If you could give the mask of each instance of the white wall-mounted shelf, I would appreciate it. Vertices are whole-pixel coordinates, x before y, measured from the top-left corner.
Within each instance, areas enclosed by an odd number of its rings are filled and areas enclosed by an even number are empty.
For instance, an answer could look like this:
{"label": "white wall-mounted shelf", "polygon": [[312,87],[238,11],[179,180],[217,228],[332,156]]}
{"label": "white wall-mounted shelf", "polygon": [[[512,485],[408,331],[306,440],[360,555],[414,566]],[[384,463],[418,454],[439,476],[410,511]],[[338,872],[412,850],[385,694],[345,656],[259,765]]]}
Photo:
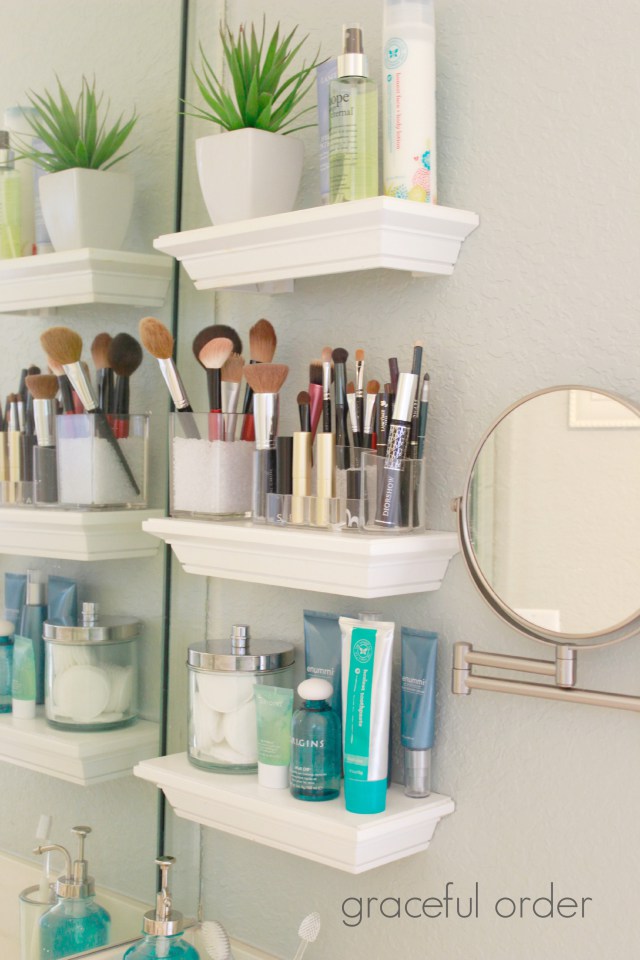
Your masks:
{"label": "white wall-mounted shelf", "polygon": [[78,511],[32,507],[0,507],[0,554],[5,554],[82,561],[92,561],[112,559],[134,559],[154,556],[158,551],[159,545],[156,538],[143,531],[143,522],[163,516],[162,510],[136,510]]}
{"label": "white wall-mounted shelf", "polygon": [[38,708],[38,716],[31,720],[17,720],[10,714],[0,714],[0,760],[79,785],[86,785],[130,775],[134,765],[140,761],[157,755],[159,747],[159,724],[141,720],[129,727],[107,731],[78,733],[55,729],[48,725],[43,715],[43,708]]}
{"label": "white wall-mounted shelf", "polygon": [[198,290],[240,287],[252,284],[272,284],[299,278],[381,268],[407,271],[424,275],[448,275],[452,273],[463,241],[479,224],[476,213],[385,197],[374,197],[347,203],[319,207],[162,236],[154,241],[155,248],[180,260]]}
{"label": "white wall-mounted shelf", "polygon": [[459,549],[456,533],[438,532],[405,535],[369,536],[346,532],[285,529],[270,524],[256,525],[249,522],[222,522],[169,518],[146,520],[143,529],[169,543],[186,572],[207,576],[370,599],[435,590],[440,587],[450,559]]}
{"label": "white wall-mounted shelf", "polygon": [[322,803],[308,803],[294,799],[289,791],[259,787],[256,776],[216,774],[194,768],[189,762],[186,754],[176,754],[142,762],[133,769],[135,775],[154,783],[162,789],[178,816],[250,840],[351,873],[359,873],[424,850],[428,847],[439,820],[455,810],[452,798],[437,794],[421,799],[408,799],[399,785],[392,785],[388,793],[386,812],[374,815],[355,815],[345,810],[343,797]]}
{"label": "white wall-mounted shelf", "polygon": [[30,310],[43,310],[59,306],[96,303],[131,305],[143,307],[161,306],[164,302],[171,277],[171,264],[159,255],[83,248],[74,250],[13,259],[0,260],[0,312],[13,313]]}

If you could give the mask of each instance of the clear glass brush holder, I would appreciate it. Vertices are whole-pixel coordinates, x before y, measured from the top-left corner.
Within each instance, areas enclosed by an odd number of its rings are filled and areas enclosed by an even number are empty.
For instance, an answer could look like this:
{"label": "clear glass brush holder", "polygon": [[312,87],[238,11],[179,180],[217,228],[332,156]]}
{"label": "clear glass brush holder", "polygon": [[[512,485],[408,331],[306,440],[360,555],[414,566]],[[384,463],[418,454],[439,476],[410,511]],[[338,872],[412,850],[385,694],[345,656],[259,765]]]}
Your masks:
{"label": "clear glass brush holder", "polygon": [[337,468],[336,491],[341,504],[342,529],[355,532],[380,535],[425,531],[425,459],[404,458],[397,462],[391,462],[383,455],[374,450],[340,447],[337,451]]}
{"label": "clear glass brush holder", "polygon": [[92,413],[79,414],[65,414],[57,417],[57,461],[59,506],[71,509],[107,509],[146,508],[147,501],[149,414],[134,414],[117,416]]}
{"label": "clear glass brush holder", "polygon": [[55,896],[50,891],[49,898],[45,900],[45,895],[37,884],[26,888],[19,893],[20,943],[20,960],[39,960],[41,955],[40,946],[40,932],[39,925],[40,919],[56,902]]}
{"label": "clear glass brush holder", "polygon": [[252,466],[255,443],[242,439],[246,416],[238,413],[178,413],[171,414],[170,489],[170,512],[172,516],[222,520],[250,517],[252,497]]}

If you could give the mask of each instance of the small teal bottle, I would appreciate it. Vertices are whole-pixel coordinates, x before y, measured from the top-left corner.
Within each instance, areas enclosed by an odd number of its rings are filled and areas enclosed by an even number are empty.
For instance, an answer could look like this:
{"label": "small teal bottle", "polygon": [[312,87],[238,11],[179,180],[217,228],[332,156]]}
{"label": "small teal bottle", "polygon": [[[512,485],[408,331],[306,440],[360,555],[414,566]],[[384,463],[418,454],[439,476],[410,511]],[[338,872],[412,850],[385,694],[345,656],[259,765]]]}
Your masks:
{"label": "small teal bottle", "polygon": [[9,713],[12,709],[12,688],[13,666],[13,644],[14,624],[8,620],[0,620],[0,713]]}
{"label": "small teal bottle", "polygon": [[144,913],[143,928],[144,936],[143,940],[129,948],[124,955],[123,960],[197,960],[201,960],[198,951],[182,937],[184,927],[182,914],[172,909],[172,899],[168,887],[168,870],[176,862],[174,857],[166,855],[158,857],[155,862],[161,869],[161,889],[157,896],[156,909]]}
{"label": "small teal bottle", "polygon": [[66,873],[55,882],[54,889],[57,899],[56,904],[41,917],[39,922],[40,938],[40,960],[53,960],[104,946],[108,943],[110,931],[110,917],[107,911],[95,901],[95,887],[93,878],[88,875],[88,864],[84,857],[84,842],[91,829],[85,826],[78,826],[71,829],[79,840],[79,857],[72,863],[68,850],[57,844],[50,844],[36,848],[34,852],[40,854],[58,850],[66,859]]}
{"label": "small teal bottle", "polygon": [[18,634],[32,640],[34,652],[36,672],[36,704],[44,704],[45,672],[45,666],[43,632],[43,624],[47,617],[46,592],[46,584],[36,580],[32,571],[28,571],[26,594],[26,601],[22,611]]}
{"label": "small teal bottle", "polygon": [[290,781],[290,793],[297,799],[315,802],[335,799],[340,793],[341,759],[341,720],[327,701],[332,696],[333,687],[326,679],[310,678],[298,685],[298,692],[303,701],[303,706],[294,713],[292,724]]}

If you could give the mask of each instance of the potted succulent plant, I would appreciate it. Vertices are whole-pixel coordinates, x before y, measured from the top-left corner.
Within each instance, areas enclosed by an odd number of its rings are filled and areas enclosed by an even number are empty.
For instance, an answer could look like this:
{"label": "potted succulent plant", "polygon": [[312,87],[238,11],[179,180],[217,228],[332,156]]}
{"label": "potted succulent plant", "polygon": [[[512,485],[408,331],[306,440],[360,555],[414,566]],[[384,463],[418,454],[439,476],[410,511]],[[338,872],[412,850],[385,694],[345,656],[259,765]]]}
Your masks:
{"label": "potted succulent plant", "polygon": [[26,115],[36,139],[24,145],[18,157],[33,161],[46,171],[39,179],[42,214],[55,251],[87,247],[120,249],[125,238],[133,207],[134,186],[132,174],[112,171],[112,167],[131,152],[120,153],[137,120],[135,112],[124,122],[122,116],[111,126],[107,127],[108,104],[101,118],[102,95],[96,95],[95,84],[83,77],[81,91],[74,105],[58,78],[57,98],[46,90],[42,95],[31,93],[29,99],[35,111]]}
{"label": "potted succulent plant", "polygon": [[228,26],[220,26],[222,49],[230,80],[229,91],[214,70],[200,45],[201,71],[192,70],[205,106],[191,108],[190,115],[213,122],[222,128],[222,132],[196,140],[196,160],[202,194],[213,224],[269,215],[293,210],[302,174],[304,151],[302,141],[289,135],[314,124],[299,122],[314,106],[300,108],[301,102],[313,84],[312,74],[318,61],[317,55],[311,63],[291,72],[292,63],[307,38],[295,42],[297,27],[281,38],[279,23],[267,41],[265,35],[265,17],[259,39],[252,23],[249,32],[243,24],[235,35]]}

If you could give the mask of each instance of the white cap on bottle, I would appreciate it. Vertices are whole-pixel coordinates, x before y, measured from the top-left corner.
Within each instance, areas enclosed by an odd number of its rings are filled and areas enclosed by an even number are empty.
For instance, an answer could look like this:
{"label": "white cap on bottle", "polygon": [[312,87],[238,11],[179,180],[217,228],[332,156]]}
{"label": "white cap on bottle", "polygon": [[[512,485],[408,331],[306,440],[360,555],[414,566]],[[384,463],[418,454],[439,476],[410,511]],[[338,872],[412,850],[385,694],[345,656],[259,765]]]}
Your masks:
{"label": "white cap on bottle", "polygon": [[299,684],[297,691],[299,695],[303,700],[314,701],[322,701],[327,700],[333,695],[333,686],[328,680],[321,678],[309,678]]}
{"label": "white cap on bottle", "polygon": [[289,785],[289,765],[275,765],[258,762],[258,782],[260,786],[278,789],[286,789]]}
{"label": "white cap on bottle", "polygon": [[36,715],[36,707],[35,700],[30,700],[12,699],[12,714],[15,719],[34,719]]}

